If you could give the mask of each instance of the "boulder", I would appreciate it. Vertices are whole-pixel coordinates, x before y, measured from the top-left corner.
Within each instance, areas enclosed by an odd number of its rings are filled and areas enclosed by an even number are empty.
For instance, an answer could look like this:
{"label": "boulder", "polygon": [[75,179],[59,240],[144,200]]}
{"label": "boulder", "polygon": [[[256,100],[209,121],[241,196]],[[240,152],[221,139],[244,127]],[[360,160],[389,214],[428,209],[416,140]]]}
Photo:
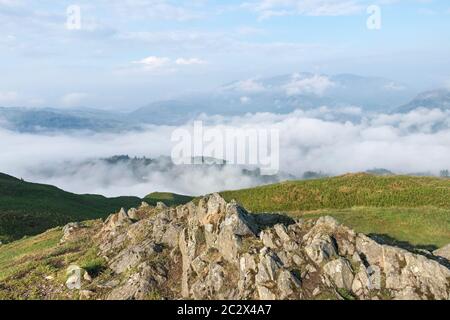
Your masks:
{"label": "boulder", "polygon": [[144,263],[139,266],[139,271],[129,276],[125,283],[113,289],[107,296],[107,300],[143,300],[148,299],[150,294],[156,291],[158,287],[158,281],[155,279],[162,277],[163,280],[167,279],[165,274],[160,274],[153,268],[148,264]]}
{"label": "boulder", "polygon": [[78,222],[73,222],[75,223],[69,223],[63,227],[62,232],[63,230],[63,235],[60,241],[61,244],[66,242],[70,240],[76,232],[77,231],[83,227],[83,225],[82,224]]}
{"label": "boulder", "polygon": [[352,269],[350,263],[346,260],[342,258],[337,259],[332,261],[326,264],[323,268],[324,273],[325,273],[336,286],[338,288],[345,289],[350,291],[352,288],[354,277]]}
{"label": "boulder", "polygon": [[86,271],[77,265],[71,265],[67,268],[66,273],[66,278],[67,276],[66,283],[65,282],[66,286],[69,290],[81,290],[82,287],[83,277],[86,272]]}
{"label": "boulder", "polygon": [[162,251],[162,247],[154,243],[150,240],[146,240],[146,241],[140,244],[127,248],[122,251],[116,256],[112,258],[109,264],[110,269],[114,271],[116,274],[120,274],[135,267],[140,264],[143,260],[148,259],[153,255],[160,253]]}
{"label": "boulder", "polygon": [[325,262],[329,261],[333,258],[337,256],[337,249],[335,245],[334,239],[329,236],[329,235],[317,233],[313,238],[306,238],[307,242],[304,249],[308,257],[316,264],[320,265]]}

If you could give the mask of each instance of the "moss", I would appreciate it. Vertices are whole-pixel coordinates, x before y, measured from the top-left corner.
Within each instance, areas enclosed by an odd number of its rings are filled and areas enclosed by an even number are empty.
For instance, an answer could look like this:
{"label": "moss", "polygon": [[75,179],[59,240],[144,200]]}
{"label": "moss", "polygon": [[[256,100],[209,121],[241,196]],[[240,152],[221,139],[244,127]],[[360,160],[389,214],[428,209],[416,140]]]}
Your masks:
{"label": "moss", "polygon": [[338,288],[337,291],[340,296],[345,300],[356,300],[356,298],[351,291],[348,290],[344,288]]}
{"label": "moss", "polygon": [[163,298],[159,291],[155,290],[151,291],[146,297],[145,300],[155,301],[162,300]]}

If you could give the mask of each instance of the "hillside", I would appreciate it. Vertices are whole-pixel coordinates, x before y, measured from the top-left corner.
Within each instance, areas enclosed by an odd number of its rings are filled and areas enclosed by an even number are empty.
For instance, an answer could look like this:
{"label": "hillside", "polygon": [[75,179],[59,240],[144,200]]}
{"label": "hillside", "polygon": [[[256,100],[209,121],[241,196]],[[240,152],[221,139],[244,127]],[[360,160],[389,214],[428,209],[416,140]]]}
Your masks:
{"label": "hillside", "polygon": [[450,180],[427,177],[395,176],[377,176],[366,174],[350,174],[343,176],[313,180],[288,182],[243,190],[222,192],[223,197],[228,200],[235,199],[240,203],[253,212],[285,212],[306,211],[324,209],[343,209],[357,207],[379,207],[383,208],[396,207],[413,208],[429,206],[446,209],[450,209]]}
{"label": "hillside", "polygon": [[68,222],[85,220],[105,217],[112,212],[116,211],[122,207],[130,207],[135,206],[140,203],[141,199],[134,197],[128,197],[108,198],[98,195],[80,195],[69,193],[52,186],[26,182],[4,174],[0,174],[0,241],[9,241],[17,239],[27,235],[34,235],[56,226],[63,225]]}
{"label": "hillside", "polygon": [[217,193],[199,199],[197,204],[192,203],[176,208],[142,206],[136,209],[111,215],[106,221],[96,220],[54,229],[35,237],[24,239],[0,247],[0,299],[87,300],[269,300],[391,300],[419,300],[447,300],[450,295],[450,274],[447,246],[434,252],[419,251],[415,253],[391,246],[353,230],[330,217],[294,220],[278,214],[251,214],[235,202],[227,202]]}
{"label": "hillside", "polygon": [[395,176],[377,176],[366,174],[357,174],[338,177],[304,181],[289,182],[244,190],[222,192],[223,197],[228,200],[234,199],[254,212],[286,212],[290,217],[315,218],[323,216],[331,216],[360,232],[379,238],[388,243],[406,248],[416,247],[433,250],[450,242],[450,180],[425,177]]}
{"label": "hillside", "polygon": [[444,110],[450,110],[450,90],[444,89],[437,89],[439,90],[434,90],[421,93],[415,97],[412,101],[407,104],[400,107],[395,111],[406,113],[414,110],[418,108],[437,109]]}
{"label": "hillside", "polygon": [[153,206],[157,206],[155,205],[159,202],[162,202],[168,206],[173,206],[186,204],[194,199],[193,197],[182,195],[171,193],[167,193],[155,192],[148,195],[144,198],[144,201]]}

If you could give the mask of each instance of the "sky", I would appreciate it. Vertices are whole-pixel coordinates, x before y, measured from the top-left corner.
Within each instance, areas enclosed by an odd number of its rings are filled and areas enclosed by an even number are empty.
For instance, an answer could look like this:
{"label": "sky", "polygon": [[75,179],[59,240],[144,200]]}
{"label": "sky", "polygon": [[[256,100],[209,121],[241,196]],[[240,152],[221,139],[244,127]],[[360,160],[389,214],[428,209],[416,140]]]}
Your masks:
{"label": "sky", "polygon": [[[185,1],[153,0],[34,0],[0,0],[0,106],[54,107],[58,108],[87,107],[125,111],[135,109],[157,100],[171,99],[190,92],[207,92],[235,80],[250,79],[304,71],[327,74],[352,73],[369,76],[380,76],[407,83],[420,90],[450,86],[450,2],[446,0],[192,0]],[[367,21],[373,17],[373,12],[367,9],[374,4],[380,11],[380,29],[368,28]]]}

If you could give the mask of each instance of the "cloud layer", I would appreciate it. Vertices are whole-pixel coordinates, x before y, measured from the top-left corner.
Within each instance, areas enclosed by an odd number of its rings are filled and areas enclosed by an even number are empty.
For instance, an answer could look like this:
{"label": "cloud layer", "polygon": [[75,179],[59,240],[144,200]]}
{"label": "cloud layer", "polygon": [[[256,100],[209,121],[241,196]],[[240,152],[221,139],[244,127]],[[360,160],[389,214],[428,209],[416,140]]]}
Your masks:
{"label": "cloud layer", "polygon": [[[339,121],[341,114],[358,110],[332,110],[326,107],[305,112],[297,111],[288,115],[258,114],[241,117],[204,117],[205,127],[220,129],[225,127],[267,129],[277,129],[280,133],[280,155],[281,171],[298,176],[307,171],[320,171],[334,175],[362,171],[375,168],[383,168],[399,173],[423,173],[438,174],[441,169],[450,169],[450,113],[437,110],[419,109],[404,115],[398,114],[379,114],[363,118],[359,122]],[[192,194],[200,194],[255,185],[261,181],[242,176],[240,169],[232,168],[221,170],[210,168],[195,169],[178,168],[168,171],[157,169],[145,173],[146,180],[137,179],[125,168],[118,166],[112,168],[99,164],[84,167],[74,171],[71,163],[80,163],[88,159],[96,159],[121,154],[154,158],[163,155],[170,155],[172,146],[171,133],[178,128],[167,126],[152,126],[140,131],[117,134],[89,134],[85,133],[40,135],[20,134],[0,129],[0,146],[2,150],[0,161],[1,171],[33,181],[51,183],[70,191],[85,193],[99,193],[107,195],[144,195],[153,191],[169,191]],[[190,131],[192,123],[183,126]]]}

